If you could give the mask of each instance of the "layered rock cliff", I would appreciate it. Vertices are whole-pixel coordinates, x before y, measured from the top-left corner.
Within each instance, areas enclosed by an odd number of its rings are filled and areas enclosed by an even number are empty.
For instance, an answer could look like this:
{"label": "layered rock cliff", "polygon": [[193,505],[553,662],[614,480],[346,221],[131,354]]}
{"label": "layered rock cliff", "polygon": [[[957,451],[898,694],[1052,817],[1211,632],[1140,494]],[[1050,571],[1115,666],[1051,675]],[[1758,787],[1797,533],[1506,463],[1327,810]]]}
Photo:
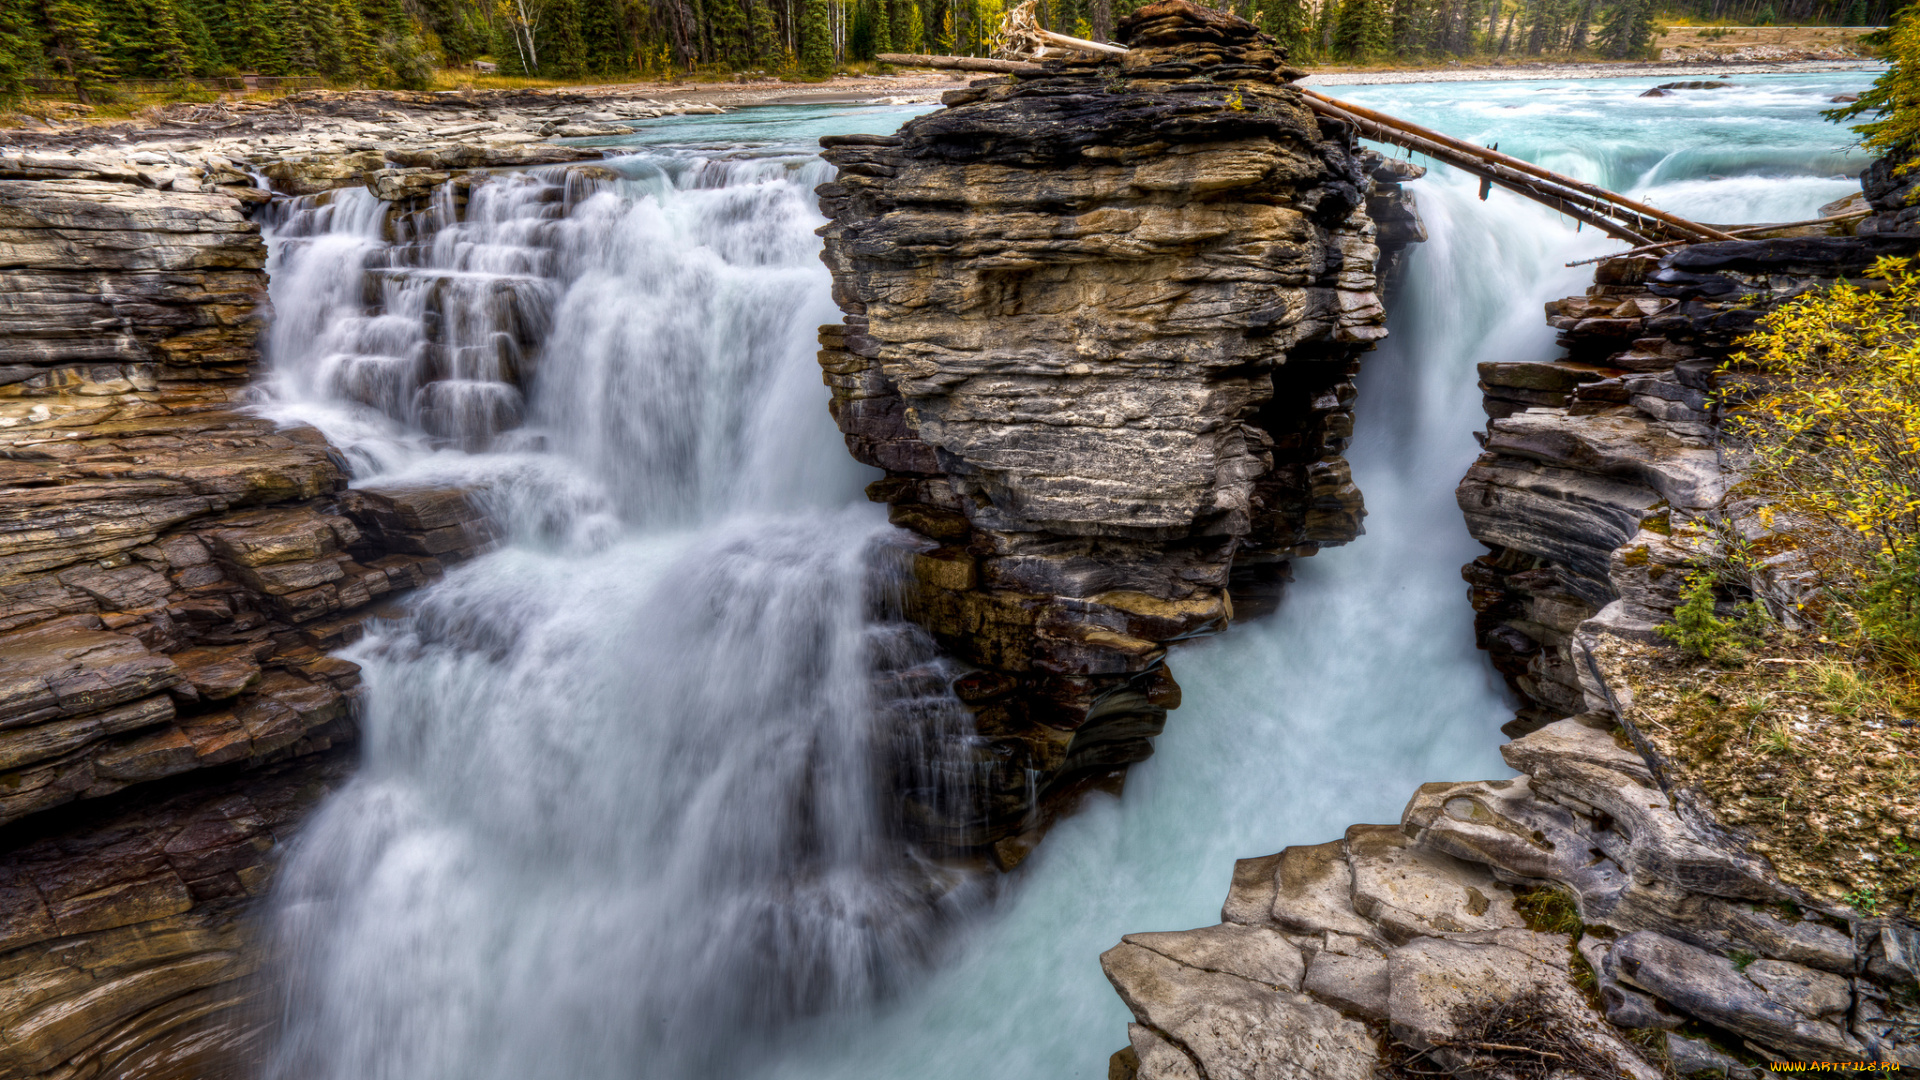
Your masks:
{"label": "layered rock cliff", "polygon": [[[821,329],[821,357],[837,420],[855,457],[888,473],[868,493],[918,539],[908,614],[974,670],[955,686],[976,716],[988,797],[976,814],[932,827],[951,843],[997,842],[1003,864],[1018,860],[1052,798],[1146,756],[1179,692],[1163,663],[1169,642],[1218,631],[1283,581],[1289,560],[1358,536],[1363,509],[1345,462],[1358,357],[1385,333],[1377,283],[1382,258],[1419,235],[1396,184],[1418,171],[1358,151],[1349,135],[1306,110],[1269,40],[1235,17],[1174,0],[1145,7],[1120,24],[1131,50],[1122,61],[1051,63],[1043,73],[979,81],[894,135],[823,138],[839,177],[821,188],[827,260],[844,321]],[[1369,200],[1395,227],[1383,236],[1368,213]]]}
{"label": "layered rock cliff", "polygon": [[[1491,552],[1465,568],[1480,641],[1524,702],[1501,753],[1519,777],[1422,786],[1396,825],[1354,825],[1342,840],[1239,863],[1219,928],[1129,936],[1103,963],[1137,1018],[1115,1074],[1157,1077],[1262,1076],[1486,1075],[1552,1060],[1576,1076],[1760,1076],[1776,1061],[1920,1062],[1920,1016],[1913,1004],[1919,931],[1907,918],[1872,913],[1793,851],[1831,847],[1817,834],[1777,847],[1750,827],[1745,797],[1724,799],[1678,758],[1670,708],[1686,668],[1654,631],[1671,618],[1690,571],[1715,563],[1726,537],[1740,537],[1758,555],[1750,588],[1788,621],[1807,578],[1794,544],[1773,534],[1751,498],[1730,497],[1740,479],[1717,428],[1712,379],[1733,343],[1773,305],[1912,245],[1866,229],[1860,239],[1783,239],[1697,245],[1663,257],[1603,262],[1587,295],[1548,304],[1565,358],[1479,367],[1489,420],[1481,454],[1457,491],[1469,529]],[[1850,826],[1877,846],[1912,825],[1910,807],[1849,809]],[[1841,855],[1842,865],[1871,866],[1874,853]]]}
{"label": "layered rock cliff", "polygon": [[348,490],[338,457],[312,428],[282,428],[243,409],[265,307],[265,245],[237,199],[214,190],[159,189],[153,177],[108,161],[27,155],[0,160],[0,325],[0,779],[0,1076],[214,1076],[254,1031],[237,981],[259,960],[240,910],[266,887],[275,845],[343,771],[341,748],[354,737],[355,665],[327,656],[388,598],[432,579],[486,538],[474,512],[457,492]]}

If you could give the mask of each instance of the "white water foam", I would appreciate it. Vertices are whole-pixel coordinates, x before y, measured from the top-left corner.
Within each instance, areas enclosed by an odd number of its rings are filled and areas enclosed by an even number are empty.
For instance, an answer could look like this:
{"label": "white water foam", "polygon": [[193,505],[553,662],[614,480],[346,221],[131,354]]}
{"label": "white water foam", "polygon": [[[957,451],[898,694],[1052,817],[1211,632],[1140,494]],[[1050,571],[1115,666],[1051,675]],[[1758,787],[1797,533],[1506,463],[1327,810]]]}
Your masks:
{"label": "white water foam", "polygon": [[358,484],[428,483],[467,488],[508,531],[504,547],[461,567],[347,654],[366,668],[364,766],[306,827],[275,892],[284,1029],[266,1071],[270,1077],[443,1080],[719,1075],[783,1019],[871,1000],[919,967],[979,883],[914,861],[880,792],[889,739],[919,740],[918,758],[965,741],[965,721],[924,635],[889,620],[887,529],[823,409],[812,328],[835,316],[817,254],[810,186],[825,177],[818,161],[664,159],[627,163],[639,180],[580,185],[551,174],[508,176],[475,188],[462,208],[444,187],[427,213],[394,224],[364,191],[298,201],[274,222],[275,379],[261,408],[278,418],[314,422],[351,455]]}

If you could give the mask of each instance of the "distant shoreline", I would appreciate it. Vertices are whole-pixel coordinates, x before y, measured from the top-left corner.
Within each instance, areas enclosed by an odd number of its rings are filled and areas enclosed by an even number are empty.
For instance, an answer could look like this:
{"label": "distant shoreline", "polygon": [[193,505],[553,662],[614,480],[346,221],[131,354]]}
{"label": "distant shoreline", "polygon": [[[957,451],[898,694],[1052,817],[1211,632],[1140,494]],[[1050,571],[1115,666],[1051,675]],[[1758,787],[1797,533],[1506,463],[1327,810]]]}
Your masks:
{"label": "distant shoreline", "polygon": [[1379,71],[1315,71],[1299,81],[1302,85],[1322,86],[1454,82],[1564,80],[1652,77],[1657,78],[1680,77],[1699,79],[1714,79],[1731,75],[1865,71],[1878,71],[1886,65],[1873,60],[1807,60],[1745,63],[1659,62],[1566,64],[1547,63],[1490,67],[1456,67]]}
{"label": "distant shoreline", "polygon": [[[1714,62],[1543,63],[1490,66],[1445,66],[1416,69],[1374,70],[1318,70],[1297,81],[1303,85],[1327,87],[1415,83],[1611,79],[1615,78],[1716,79],[1726,76],[1857,71],[1874,72],[1885,66],[1877,60],[1833,60]],[[843,78],[820,84],[756,84],[654,85],[630,88],[664,100],[707,102],[731,107],[815,104],[934,104],[944,92],[966,86],[949,73],[905,70],[895,76]],[[618,92],[628,87],[603,87],[597,91]]]}
{"label": "distant shoreline", "polygon": [[[547,95],[574,99],[647,99],[670,105],[714,105],[730,108],[794,105],[938,105],[943,94],[969,85],[949,72],[904,70],[889,76],[843,77],[820,83],[775,82],[586,84],[523,90],[531,99]],[[1729,76],[1882,70],[1880,61],[1839,59],[1719,63],[1660,62],[1446,66],[1422,69],[1313,71],[1298,81],[1304,85],[1327,87],[1444,82],[1543,81],[1631,78],[1668,79],[1717,79]],[[0,146],[22,149],[55,146],[68,149],[131,137],[151,140],[164,134],[182,138],[191,137],[180,121],[208,107],[190,103],[162,107],[129,119],[108,123],[41,120],[31,117],[0,118]],[[397,100],[418,96],[402,92],[358,91],[350,96],[373,100],[390,93]],[[462,91],[447,91],[435,96],[457,97]]]}

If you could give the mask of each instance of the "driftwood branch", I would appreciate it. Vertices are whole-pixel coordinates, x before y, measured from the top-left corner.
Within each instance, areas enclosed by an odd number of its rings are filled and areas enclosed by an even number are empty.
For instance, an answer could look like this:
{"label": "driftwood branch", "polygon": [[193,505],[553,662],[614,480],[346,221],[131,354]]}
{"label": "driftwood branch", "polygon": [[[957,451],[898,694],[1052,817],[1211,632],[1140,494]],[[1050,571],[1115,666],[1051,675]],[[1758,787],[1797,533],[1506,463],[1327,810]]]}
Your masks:
{"label": "driftwood branch", "polygon": [[980,58],[915,54],[883,53],[874,57],[878,62],[904,67],[923,67],[954,70],[1010,74],[1027,74],[1044,72],[1044,67],[1037,63]]}
{"label": "driftwood branch", "polygon": [[1050,31],[1043,28],[1037,28],[1028,32],[1048,43],[1062,48],[1103,55],[1123,55],[1128,52],[1128,48],[1073,37]]}

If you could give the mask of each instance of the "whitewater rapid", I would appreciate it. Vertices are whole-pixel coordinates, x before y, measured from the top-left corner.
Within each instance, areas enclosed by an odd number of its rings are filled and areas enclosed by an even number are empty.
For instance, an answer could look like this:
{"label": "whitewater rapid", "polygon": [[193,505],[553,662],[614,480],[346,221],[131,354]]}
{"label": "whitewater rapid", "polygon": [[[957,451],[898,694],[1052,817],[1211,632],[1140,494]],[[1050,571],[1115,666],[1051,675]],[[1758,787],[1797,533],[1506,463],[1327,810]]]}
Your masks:
{"label": "whitewater rapid", "polygon": [[[1438,173],[1412,185],[1431,238],[1411,250],[1387,345],[1365,361],[1350,461],[1371,513],[1360,541],[1304,561],[1279,613],[1171,656],[1186,699],[1119,800],[1101,794],[1053,832],[992,903],[993,883],[940,866],[904,865],[872,771],[876,672],[939,672],[937,657],[887,606],[887,527],[832,426],[813,358],[815,325],[838,320],[819,261],[811,187],[828,177],[807,146],[818,134],[891,130],[917,109],[768,108],[666,122],[625,140],[619,180],[582,184],[511,175],[475,190],[459,223],[450,199],[392,236],[360,192],[283,207],[271,221],[274,377],[261,409],[320,427],[355,467],[355,484],[430,483],[468,488],[506,532],[498,548],[453,572],[347,654],[366,668],[362,770],[306,827],[275,889],[281,1032],[268,1072],[283,1078],[1009,1078],[1101,1077],[1128,1019],[1095,959],[1123,933],[1214,923],[1234,859],[1336,837],[1353,821],[1392,821],[1419,782],[1508,774],[1494,751],[1511,706],[1473,642],[1459,566],[1477,554],[1451,498],[1482,422],[1473,364],[1554,356],[1539,304],[1584,289],[1586,272],[1561,265],[1616,246],[1502,192],[1481,203],[1470,180]],[[1635,100],[1646,82],[1357,87],[1352,98],[1718,222],[1796,218],[1853,189],[1842,133],[1816,119],[1826,98],[1866,83],[1851,74],[1767,79],[1718,95]],[[932,755],[965,743],[964,710],[935,692],[895,705]]]}

